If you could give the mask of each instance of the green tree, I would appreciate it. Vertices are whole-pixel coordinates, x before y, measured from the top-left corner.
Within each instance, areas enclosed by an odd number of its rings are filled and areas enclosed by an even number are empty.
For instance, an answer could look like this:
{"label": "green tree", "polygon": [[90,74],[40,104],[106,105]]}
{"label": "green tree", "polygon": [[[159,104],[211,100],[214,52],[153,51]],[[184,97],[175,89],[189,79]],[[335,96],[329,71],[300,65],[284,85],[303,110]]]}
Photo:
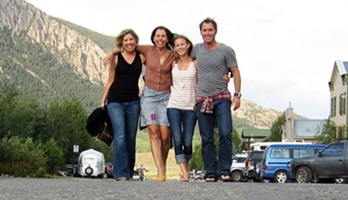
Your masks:
{"label": "green tree", "polygon": [[0,93],[0,138],[2,138],[7,136],[9,132],[9,128],[11,127],[11,120],[10,115],[12,114],[14,107],[16,104],[16,97],[18,96],[18,92],[12,87],[6,85],[1,88]]}
{"label": "green tree", "polygon": [[1,87],[0,96],[0,137],[9,137],[18,136],[24,138],[28,137],[32,137],[37,134],[37,123],[40,122],[39,118],[41,113],[38,102],[37,100],[31,97],[27,97],[19,96],[17,91],[14,87],[8,86]]}
{"label": "green tree", "polygon": [[281,115],[277,117],[277,118],[273,123],[271,127],[271,134],[269,138],[269,141],[275,141],[273,142],[280,141],[281,141],[281,128],[283,124],[284,126],[285,122],[285,118],[284,114],[281,114]]}
{"label": "green tree", "polygon": [[192,158],[190,162],[190,170],[195,169],[195,170],[199,170],[204,169],[203,161],[202,156],[202,145],[201,143],[196,145],[195,144]]}
{"label": "green tree", "polygon": [[47,120],[45,128],[45,135],[41,135],[42,141],[46,141],[52,138],[56,141],[58,145],[63,151],[65,156],[66,162],[71,162],[75,157],[73,150],[73,145],[79,145],[81,151],[85,150],[90,148],[91,137],[88,134],[85,129],[87,115],[86,111],[80,102],[75,97],[71,100],[65,100],[61,102],[56,102],[51,105],[48,109],[47,116]]}
{"label": "green tree", "polygon": [[57,172],[57,168],[62,168],[64,164],[64,155],[63,151],[59,147],[55,140],[52,138],[51,138],[44,144],[41,147],[44,153],[44,158],[45,156],[46,160],[47,171],[51,173],[55,173]]}
{"label": "green tree", "polygon": [[328,144],[329,144],[335,141],[336,139],[336,126],[334,122],[329,119],[327,119],[325,124],[324,125],[323,129],[319,129],[314,137],[317,142],[317,143]]}
{"label": "green tree", "polygon": [[233,129],[232,136],[232,140],[233,144],[232,153],[234,154],[241,153],[242,149],[241,142],[241,138],[238,133],[236,129]]}
{"label": "green tree", "polygon": [[14,136],[18,136],[23,138],[30,137],[34,135],[35,135],[37,122],[40,120],[38,120],[39,114],[39,107],[38,103],[35,99],[31,98],[26,98],[22,98],[17,100],[15,105],[13,105],[12,113],[8,115],[10,119],[10,126],[8,129],[12,134],[10,135]]}

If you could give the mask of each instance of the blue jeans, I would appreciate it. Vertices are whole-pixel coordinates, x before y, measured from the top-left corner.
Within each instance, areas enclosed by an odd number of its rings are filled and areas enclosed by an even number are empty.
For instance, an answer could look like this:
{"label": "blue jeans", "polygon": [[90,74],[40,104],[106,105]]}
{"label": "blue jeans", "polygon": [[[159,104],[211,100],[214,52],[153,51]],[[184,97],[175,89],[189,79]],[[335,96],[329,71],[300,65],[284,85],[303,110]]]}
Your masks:
{"label": "blue jeans", "polygon": [[197,119],[196,114],[194,110],[183,110],[172,108],[167,108],[167,114],[170,125],[172,136],[173,137],[175,154],[177,163],[183,163],[190,160],[192,157],[192,139]]}
{"label": "blue jeans", "polygon": [[135,158],[136,136],[138,125],[140,110],[140,100],[134,100],[136,101],[124,102],[114,102],[107,104],[107,108],[110,119],[112,124],[114,136],[113,141],[113,175],[115,179],[122,177],[126,177],[128,180],[132,178],[134,169],[135,162]]}
{"label": "blue jeans", "polygon": [[[202,156],[205,169],[206,173],[204,178],[211,177],[217,178],[218,175],[229,175],[232,162],[232,129],[231,100],[216,100],[212,103],[214,104],[213,114],[208,114],[200,112],[201,106],[202,108],[202,103],[197,103],[196,106],[197,107],[196,111],[198,118],[199,129],[202,141]],[[215,117],[217,122],[219,138],[219,151],[217,155],[214,139],[214,123]]]}

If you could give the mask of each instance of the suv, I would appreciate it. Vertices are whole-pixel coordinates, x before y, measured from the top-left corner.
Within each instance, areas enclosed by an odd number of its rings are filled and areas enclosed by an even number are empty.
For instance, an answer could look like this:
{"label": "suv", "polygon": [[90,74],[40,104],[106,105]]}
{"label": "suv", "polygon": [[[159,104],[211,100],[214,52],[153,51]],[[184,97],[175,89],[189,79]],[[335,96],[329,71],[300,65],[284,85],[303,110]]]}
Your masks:
{"label": "suv", "polygon": [[264,151],[265,150],[261,150],[257,151],[250,151],[247,156],[245,164],[247,180],[260,181],[260,167],[262,158]]}
{"label": "suv", "polygon": [[245,163],[246,159],[248,154],[236,154],[232,156],[232,164],[230,169],[230,173],[231,179],[233,182],[237,182],[246,181],[245,174],[246,176]]}
{"label": "suv", "polygon": [[296,158],[292,160],[290,167],[291,167],[291,172],[295,175],[297,183],[304,183],[317,182],[321,180],[321,179],[325,180],[334,180],[339,183],[346,180],[348,177],[348,141],[343,141],[341,142],[336,142],[332,143],[328,146],[322,150],[316,155],[310,157],[300,158]]}
{"label": "suv", "polygon": [[261,163],[261,169],[260,176],[262,180],[268,180],[274,182],[280,183],[284,183],[289,181],[295,179],[290,170],[290,165],[289,165],[293,158],[297,158],[306,157],[314,155],[326,146],[322,144],[315,144],[296,143],[292,144],[276,144],[268,146],[263,156]]}

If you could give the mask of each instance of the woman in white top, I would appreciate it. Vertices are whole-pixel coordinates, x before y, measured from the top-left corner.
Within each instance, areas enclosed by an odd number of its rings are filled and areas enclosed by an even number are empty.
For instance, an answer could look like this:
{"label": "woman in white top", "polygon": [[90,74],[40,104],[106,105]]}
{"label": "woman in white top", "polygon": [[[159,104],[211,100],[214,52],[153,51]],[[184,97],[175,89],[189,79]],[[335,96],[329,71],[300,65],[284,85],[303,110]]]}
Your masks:
{"label": "woman in white top", "polygon": [[172,81],[171,92],[167,108],[167,114],[171,129],[174,145],[175,155],[176,161],[181,170],[181,175],[180,180],[183,182],[189,182],[189,162],[192,157],[192,139],[197,119],[194,109],[196,101],[197,73],[197,64],[190,56],[193,46],[191,41],[185,36],[181,35],[178,35],[173,38],[174,49],[178,56],[177,60],[172,63]]}

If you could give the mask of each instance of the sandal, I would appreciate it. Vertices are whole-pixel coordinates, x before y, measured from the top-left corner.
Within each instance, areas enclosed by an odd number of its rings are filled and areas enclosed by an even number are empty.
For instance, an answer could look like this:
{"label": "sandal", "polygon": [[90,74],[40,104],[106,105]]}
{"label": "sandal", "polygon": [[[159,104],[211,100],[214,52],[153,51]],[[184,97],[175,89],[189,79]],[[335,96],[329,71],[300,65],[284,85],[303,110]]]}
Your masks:
{"label": "sandal", "polygon": [[189,177],[186,177],[180,176],[180,181],[183,182],[189,182]]}
{"label": "sandal", "polygon": [[120,177],[115,180],[117,181],[127,181],[127,178],[125,177]]}
{"label": "sandal", "polygon": [[205,180],[205,182],[217,182],[216,178],[214,177],[207,177]]}
{"label": "sandal", "polygon": [[230,176],[228,175],[220,175],[220,180],[222,180],[224,182],[230,182],[231,180]]}
{"label": "sandal", "polygon": [[156,176],[155,181],[158,182],[162,182],[166,181],[166,177],[164,176]]}

